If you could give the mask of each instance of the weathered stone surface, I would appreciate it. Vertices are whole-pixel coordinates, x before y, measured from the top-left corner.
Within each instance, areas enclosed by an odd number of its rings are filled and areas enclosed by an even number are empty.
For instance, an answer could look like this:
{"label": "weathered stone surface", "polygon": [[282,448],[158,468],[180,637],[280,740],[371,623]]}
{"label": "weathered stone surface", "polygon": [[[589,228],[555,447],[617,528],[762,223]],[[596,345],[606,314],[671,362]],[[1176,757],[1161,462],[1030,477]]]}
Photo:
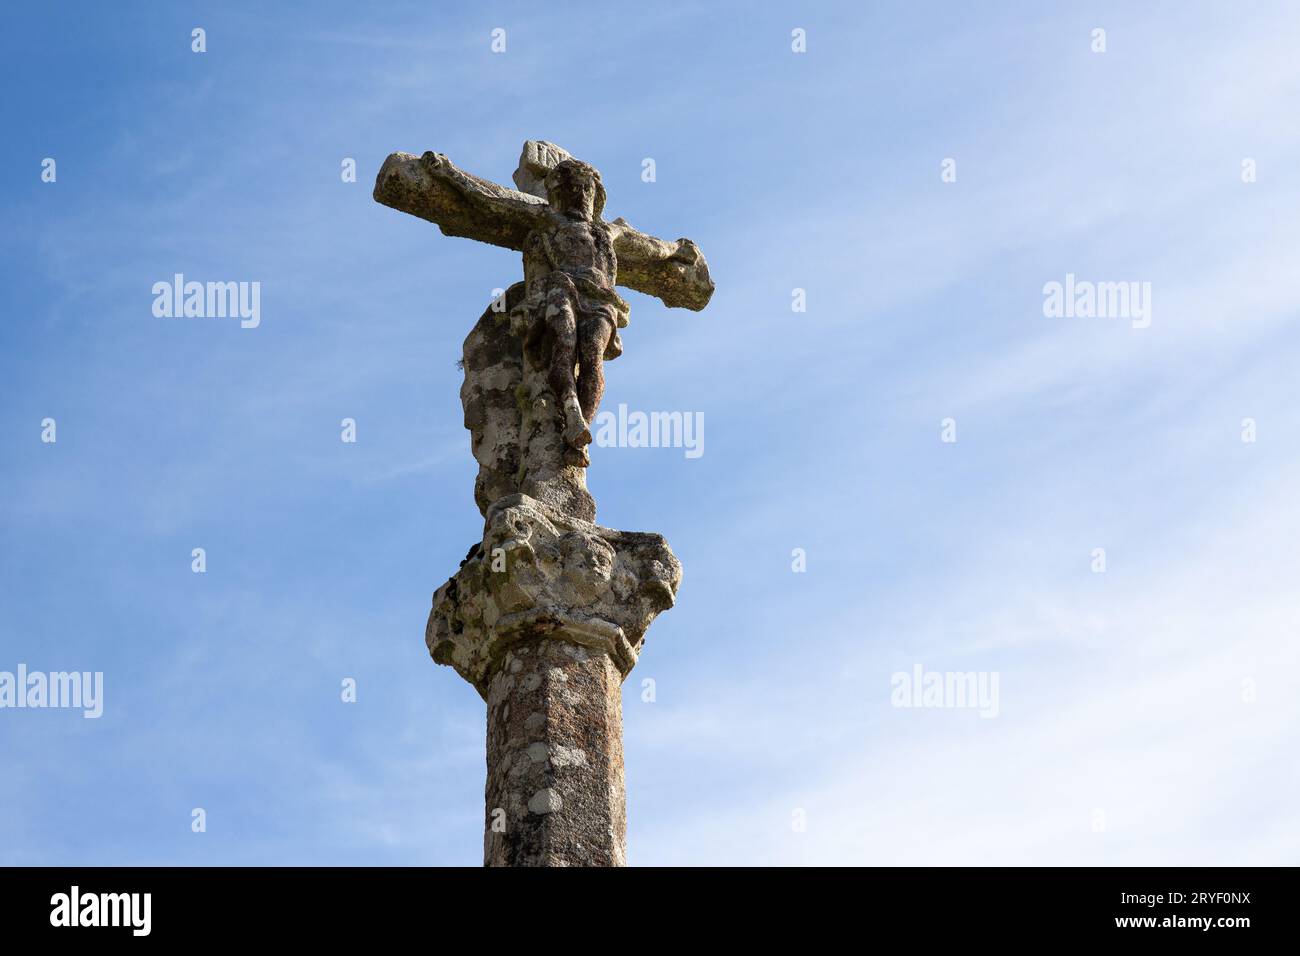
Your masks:
{"label": "weathered stone surface", "polygon": [[437,224],[445,232],[522,251],[524,280],[509,287],[499,303],[485,311],[464,342],[462,404],[479,470],[473,496],[486,521],[484,533],[454,576],[435,593],[425,639],[433,660],[453,667],[484,696],[488,710],[485,858],[486,865],[622,865],[625,861],[625,819],[620,684],[637,660],[650,622],[674,602],[682,568],[661,535],[618,531],[595,525],[595,503],[586,487],[590,427],[604,390],[603,363],[623,352],[619,330],[628,324],[628,306],[614,290],[616,284],[659,297],[668,306],[703,309],[715,289],[704,257],[689,239],[670,243],[637,231],[622,219],[604,220],[605,191],[598,172],[551,142],[525,142],[512,190],[464,172],[439,153],[390,155],[377,175],[375,200]]}
{"label": "weathered stone surface", "polygon": [[550,172],[561,162],[572,157],[566,150],[550,142],[529,140],[524,143],[518,167],[511,177],[519,191],[547,200],[545,181]]}
{"label": "weathered stone surface", "polygon": [[608,655],[562,639],[541,637],[511,645],[489,686],[487,697],[488,714],[484,857],[487,866],[624,866],[626,823],[620,689],[623,676]]}
{"label": "weathered stone surface", "polygon": [[599,172],[550,142],[526,141],[514,179],[523,191],[508,189],[460,170],[444,155],[429,151],[418,157],[396,152],[386,160],[375,182],[375,200],[436,223],[446,235],[468,237],[523,252],[524,287],[509,311],[512,332],[520,337],[526,380],[543,371],[546,380],[525,381],[529,395],[521,441],[551,443],[551,437],[531,427],[560,423],[560,436],[568,452],[533,492],[559,508],[572,497],[584,518],[594,518],[594,507],[582,508],[590,499],[573,490],[573,478],[560,474],[565,466],[587,467],[586,446],[592,441],[591,426],[605,389],[603,363],[623,352],[619,329],[628,326],[629,306],[614,290],[620,284],[661,298],[667,305],[703,309],[715,289],[706,262],[696,245],[686,238],[672,244],[637,231],[620,218],[608,223],[603,217],[606,194]]}
{"label": "weathered stone surface", "polygon": [[681,579],[681,565],[660,534],[618,531],[550,512],[543,504],[522,494],[501,499],[489,507],[483,541],[474,547],[456,575],[435,592],[425,640],[434,661],[452,666],[486,698],[491,681],[513,643],[549,636],[607,655],[622,676],[635,664],[647,628],[656,615],[671,606]]}
{"label": "weathered stone surface", "polygon": [[[382,204],[437,224],[446,235],[470,238],[521,251],[526,236],[548,208],[543,197],[504,187],[459,170],[437,172],[412,153],[394,152],[386,160],[377,177],[373,198]],[[706,263],[696,247],[694,256],[673,258],[683,244],[695,245],[687,240],[668,242],[640,232],[620,217],[608,225],[618,226],[614,247],[619,260],[618,284],[661,299],[666,306],[703,310],[715,290]],[[466,195],[458,186],[470,189]]]}
{"label": "weathered stone surface", "polygon": [[590,459],[582,452],[570,448],[563,438],[564,418],[548,382],[546,370],[525,360],[525,327],[518,306],[523,297],[524,283],[516,283],[507,290],[498,306],[487,308],[464,342],[462,362],[465,377],[461,390],[465,427],[471,431],[471,448],[480,468],[474,491],[475,502],[485,517],[490,504],[508,495],[525,493],[556,512],[591,521],[596,518],[596,505],[586,486],[585,466]]}
{"label": "weathered stone surface", "polygon": [[483,540],[473,548],[457,574],[435,593],[425,641],[435,661],[451,666],[483,695],[488,709],[485,864],[519,866],[624,865],[626,828],[621,727],[621,682],[636,662],[648,626],[657,614],[671,606],[681,579],[680,564],[661,535],[616,531],[550,511],[544,504],[523,494],[501,498],[489,507]]}

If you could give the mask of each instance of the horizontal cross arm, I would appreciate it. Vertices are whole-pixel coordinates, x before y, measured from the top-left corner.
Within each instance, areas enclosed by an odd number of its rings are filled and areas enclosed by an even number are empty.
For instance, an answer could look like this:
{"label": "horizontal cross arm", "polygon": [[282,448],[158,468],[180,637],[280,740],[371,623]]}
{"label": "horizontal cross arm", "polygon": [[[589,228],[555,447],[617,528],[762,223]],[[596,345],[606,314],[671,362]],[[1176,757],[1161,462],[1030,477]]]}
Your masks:
{"label": "horizontal cross arm", "polygon": [[396,151],[388,157],[378,174],[373,195],[375,200],[390,207],[437,224],[445,235],[468,238],[516,250],[522,249],[526,235],[546,214],[546,202],[536,197],[504,187],[462,171],[440,154],[426,153],[424,158]]}
{"label": "horizontal cross arm", "polygon": [[620,217],[610,224],[618,266],[617,284],[659,298],[669,307],[682,307],[696,311],[702,310],[709,303],[715,287],[704,257],[695,243],[688,239],[679,239],[675,244],[640,232]]}

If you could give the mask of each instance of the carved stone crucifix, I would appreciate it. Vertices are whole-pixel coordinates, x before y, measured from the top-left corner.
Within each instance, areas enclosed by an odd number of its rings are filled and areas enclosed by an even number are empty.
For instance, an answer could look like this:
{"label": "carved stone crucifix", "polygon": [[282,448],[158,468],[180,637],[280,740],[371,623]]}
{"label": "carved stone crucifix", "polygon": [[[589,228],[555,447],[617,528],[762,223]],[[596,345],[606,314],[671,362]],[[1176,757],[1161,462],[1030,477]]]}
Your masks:
{"label": "carved stone crucifix", "polygon": [[674,603],[682,566],[661,535],[611,530],[594,524],[595,504],[585,486],[590,428],[604,391],[603,361],[622,353],[619,329],[627,325],[629,307],[614,289],[617,284],[657,297],[669,306],[703,310],[715,290],[703,255],[687,238],[671,243],[639,232],[621,219],[604,221],[605,192],[598,172],[552,143],[526,142],[511,190],[459,170],[442,154],[390,154],[379,173],[373,196],[378,202],[437,224],[446,235],[475,239],[523,252],[524,276],[486,310],[465,341],[461,398],[479,471],[474,497],[485,520],[484,534],[453,577],[435,592],[425,640],[435,662],[451,665],[483,695],[488,707],[485,865],[623,865],[626,853],[620,685],[636,661],[651,620]]}
{"label": "carved stone crucifix", "polygon": [[[565,416],[565,441],[579,454],[591,440],[589,428],[603,392],[602,360],[622,354],[618,329],[627,326],[629,307],[614,290],[616,283],[659,298],[667,305],[699,310],[706,306],[714,289],[704,257],[689,238],[670,243],[640,232],[620,218],[608,223],[602,217],[606,194],[598,171],[548,142],[528,141],[514,178],[519,190],[507,189],[458,169],[445,156],[427,151],[417,162],[407,154],[392,154],[381,171],[375,194],[378,201],[435,223],[449,236],[466,237],[523,252],[525,294],[530,352],[547,352],[551,388]],[[586,454],[571,457],[575,464],[587,464]]]}

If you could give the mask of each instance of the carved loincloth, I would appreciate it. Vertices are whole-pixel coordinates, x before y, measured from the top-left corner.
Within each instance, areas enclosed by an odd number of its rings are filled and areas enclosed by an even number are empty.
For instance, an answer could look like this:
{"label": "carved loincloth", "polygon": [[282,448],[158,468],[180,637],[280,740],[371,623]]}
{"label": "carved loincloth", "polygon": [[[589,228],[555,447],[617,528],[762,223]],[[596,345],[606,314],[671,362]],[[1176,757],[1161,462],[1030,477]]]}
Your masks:
{"label": "carved loincloth", "polygon": [[623,350],[619,329],[627,327],[629,321],[630,305],[612,289],[604,287],[586,275],[555,270],[547,275],[540,286],[525,297],[515,310],[525,310],[533,317],[533,321],[544,323],[547,303],[551,295],[558,291],[568,299],[573,310],[580,336],[585,325],[594,322],[604,322],[609,326],[610,333],[603,356],[603,360],[611,360],[621,355]]}

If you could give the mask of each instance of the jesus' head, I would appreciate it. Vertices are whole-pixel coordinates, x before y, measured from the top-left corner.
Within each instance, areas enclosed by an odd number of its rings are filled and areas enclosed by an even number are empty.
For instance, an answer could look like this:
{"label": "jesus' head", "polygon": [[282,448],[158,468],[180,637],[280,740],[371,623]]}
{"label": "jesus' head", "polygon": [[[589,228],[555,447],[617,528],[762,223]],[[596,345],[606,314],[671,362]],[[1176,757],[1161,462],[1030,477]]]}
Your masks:
{"label": "jesus' head", "polygon": [[566,159],[557,164],[546,177],[545,184],[548,200],[556,211],[571,218],[591,220],[601,215],[605,201],[605,191],[598,171],[587,163],[574,159]]}

